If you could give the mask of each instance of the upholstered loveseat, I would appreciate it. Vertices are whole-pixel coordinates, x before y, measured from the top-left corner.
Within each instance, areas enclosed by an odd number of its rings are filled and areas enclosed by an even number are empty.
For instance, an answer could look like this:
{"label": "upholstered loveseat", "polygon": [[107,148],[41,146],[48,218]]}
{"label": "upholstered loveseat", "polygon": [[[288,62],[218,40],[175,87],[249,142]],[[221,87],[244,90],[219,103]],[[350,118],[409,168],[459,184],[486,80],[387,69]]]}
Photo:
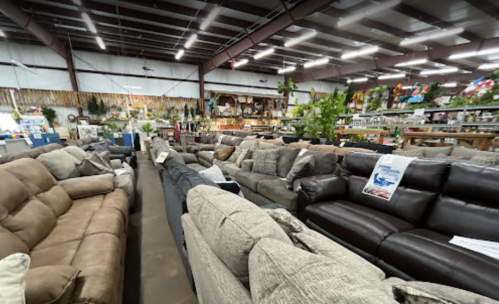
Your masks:
{"label": "upholstered loveseat", "polygon": [[238,146],[244,139],[240,137],[225,135],[220,135],[218,134],[213,137],[214,144],[208,144],[208,146],[199,145],[199,151],[197,154],[199,163],[204,166],[208,168],[212,166],[215,158],[215,154],[223,150],[227,146]]}
{"label": "upholstered loveseat", "polygon": [[339,176],[302,182],[299,192],[298,217],[309,226],[350,249],[384,270],[388,275],[410,280],[421,280],[453,286],[481,294],[499,300],[499,260],[449,243],[455,235],[499,243],[499,169],[469,164],[452,163],[436,159],[416,159],[410,163],[397,190],[389,201],[361,193],[381,155],[352,152],[348,152],[342,162]]}
{"label": "upholstered loveseat", "polygon": [[34,159],[27,158],[14,161],[0,166],[0,259],[15,253],[24,253],[30,255],[31,263],[26,279],[26,302],[31,304],[46,303],[90,303],[113,304],[121,303],[123,285],[128,213],[128,201],[124,190],[114,188],[113,183],[109,181],[83,181],[79,183],[61,186],[44,166]]}

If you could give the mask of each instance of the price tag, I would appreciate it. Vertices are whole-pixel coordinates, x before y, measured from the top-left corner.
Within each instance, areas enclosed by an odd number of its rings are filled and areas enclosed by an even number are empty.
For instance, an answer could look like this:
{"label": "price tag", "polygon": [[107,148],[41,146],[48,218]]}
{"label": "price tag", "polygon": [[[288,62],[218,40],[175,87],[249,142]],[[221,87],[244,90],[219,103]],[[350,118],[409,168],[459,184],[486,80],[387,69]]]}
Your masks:
{"label": "price tag", "polygon": [[167,158],[169,154],[169,152],[161,152],[160,154],[155,161],[157,163],[164,163],[164,162]]}
{"label": "price tag", "polygon": [[482,117],[486,118],[491,117],[492,117],[492,113],[488,112],[485,113],[484,112]]}
{"label": "price tag", "polygon": [[300,156],[304,155],[307,151],[307,149],[301,149],[301,150],[298,155],[299,156]]}
{"label": "price tag", "polygon": [[33,137],[36,139],[42,139],[42,135],[40,134],[33,134]]}
{"label": "price tag", "polygon": [[424,115],[425,111],[425,109],[415,109],[414,111],[414,115]]}
{"label": "price tag", "polygon": [[0,140],[0,145],[6,145],[6,144],[5,140]]}
{"label": "price tag", "polygon": [[361,115],[357,114],[353,114],[353,119],[359,119],[360,117],[359,116]]}
{"label": "price tag", "polygon": [[31,146],[33,144],[31,140],[29,139],[31,138],[26,137],[25,140],[27,144]]}
{"label": "price tag", "polygon": [[341,142],[339,146],[340,148],[344,146],[345,144],[345,142]]}

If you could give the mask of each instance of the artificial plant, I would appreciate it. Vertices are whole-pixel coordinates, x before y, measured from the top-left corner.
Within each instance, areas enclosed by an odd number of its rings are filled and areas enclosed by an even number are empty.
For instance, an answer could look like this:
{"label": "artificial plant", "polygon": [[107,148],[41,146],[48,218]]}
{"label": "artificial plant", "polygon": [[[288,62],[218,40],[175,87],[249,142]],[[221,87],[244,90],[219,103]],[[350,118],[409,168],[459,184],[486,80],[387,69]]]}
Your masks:
{"label": "artificial plant", "polygon": [[423,103],[428,103],[428,106],[431,107],[437,107],[437,103],[436,105],[435,100],[437,97],[438,91],[441,85],[441,83],[439,82],[431,82],[428,87],[428,89],[426,93],[424,98]]}
{"label": "artificial plant", "polygon": [[195,117],[195,112],[193,107],[190,108],[190,113],[193,118]]}
{"label": "artificial plant", "polygon": [[314,108],[308,116],[305,122],[307,128],[306,130],[306,134],[311,137],[315,137],[317,133],[321,133],[321,137],[325,138],[329,140],[333,138],[337,120],[340,114],[344,112],[344,104],[346,96],[345,94],[338,94],[338,89],[335,89],[335,91],[322,97],[322,99],[318,102],[314,103]]}
{"label": "artificial plant", "polygon": [[154,130],[151,124],[152,123],[148,123],[144,124],[141,128],[138,128],[143,132],[147,134],[147,137],[149,137],[149,134],[152,133],[158,133],[158,130]]}
{"label": "artificial plant", "polygon": [[189,112],[187,104],[185,104],[184,107],[184,117],[186,121],[188,118]]}
{"label": "artificial plant", "polygon": [[352,82],[345,88],[344,93],[346,94],[345,99],[345,105],[351,103],[354,95],[356,91],[357,87],[356,88],[356,83]]}
{"label": "artificial plant", "polygon": [[202,112],[200,108],[199,101],[197,101],[196,106],[196,113],[195,111],[196,115],[197,115],[201,116],[202,114]]}
{"label": "artificial plant", "polygon": [[293,82],[291,77],[288,78],[288,79],[283,82],[278,82],[277,88],[278,92],[278,93],[283,94],[286,96],[290,96],[294,97],[294,91],[298,89],[298,88]]}
{"label": "artificial plant", "polygon": [[370,95],[370,99],[368,104],[366,106],[366,112],[371,112],[379,110],[382,106],[382,101],[381,101],[383,93],[387,90],[387,85],[378,85],[378,86],[374,88],[369,90],[368,93]]}
{"label": "artificial plant", "polygon": [[293,126],[295,130],[293,134],[296,137],[303,137],[305,134],[306,125],[303,123],[297,123],[292,125]]}
{"label": "artificial plant", "polygon": [[100,115],[100,110],[98,102],[96,97],[94,96],[93,94],[88,102],[88,111],[90,115]]}
{"label": "artificial plant", "polygon": [[315,101],[315,88],[313,85],[310,90],[310,99],[309,104],[313,104]]}
{"label": "artificial plant", "polygon": [[53,123],[56,118],[57,118],[56,111],[52,108],[44,106],[42,108],[42,113],[47,120],[49,124],[50,127],[53,127]]}

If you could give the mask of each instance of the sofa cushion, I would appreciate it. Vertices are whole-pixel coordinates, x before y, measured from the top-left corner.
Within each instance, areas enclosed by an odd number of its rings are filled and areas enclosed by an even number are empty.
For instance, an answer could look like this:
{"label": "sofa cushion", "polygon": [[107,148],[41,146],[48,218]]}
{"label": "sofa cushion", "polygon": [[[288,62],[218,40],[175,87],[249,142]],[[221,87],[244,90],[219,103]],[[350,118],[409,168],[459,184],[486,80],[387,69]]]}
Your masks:
{"label": "sofa cushion", "polygon": [[424,156],[424,152],[422,149],[418,149],[416,150],[406,150],[408,151],[402,150],[396,150],[392,151],[392,154],[402,156],[416,158],[423,158]]}
{"label": "sofa cushion", "polygon": [[217,153],[216,159],[220,160],[221,161],[225,161],[230,158],[233,154],[236,148],[237,147],[231,146],[227,146],[221,151]]}
{"label": "sofa cushion", "polygon": [[34,304],[47,304],[52,303],[57,304],[68,303],[73,293],[75,286],[75,282],[77,275],[81,271],[71,266],[60,265],[58,266],[49,266],[33,268],[28,271],[26,278],[26,290],[25,294],[27,303]]}
{"label": "sofa cushion", "polygon": [[212,151],[202,151],[198,152],[198,159],[202,159],[211,164],[213,164],[213,160],[215,159],[214,152]]}
{"label": "sofa cushion", "polygon": [[288,190],[286,186],[286,182],[280,178],[272,180],[266,180],[258,183],[257,188],[259,194],[274,202],[282,205],[288,209],[288,210],[293,212],[297,210],[298,194],[292,190]]}
{"label": "sofa cushion", "polygon": [[499,300],[499,265],[495,259],[448,243],[452,237],[425,229],[417,229],[389,235],[380,246],[379,256],[382,260],[392,265],[399,270],[410,274],[415,280],[428,281],[465,289]]}
{"label": "sofa cushion", "polygon": [[26,254],[20,253],[16,253],[0,260],[0,299],[1,303],[10,304],[25,304],[25,295],[26,283],[25,277],[30,265],[30,257]]}
{"label": "sofa cushion", "polygon": [[203,235],[205,240],[218,257],[223,261],[236,277],[246,281],[248,276],[248,256],[254,245],[262,238],[271,238],[279,240],[286,244],[292,244],[285,233],[271,217],[256,205],[234,194],[209,186],[201,185],[189,190],[187,197],[187,206],[192,220]]}
{"label": "sofa cushion", "polygon": [[295,163],[301,159],[308,156],[313,155],[315,159],[315,166],[310,176],[323,175],[328,174],[335,173],[338,167],[337,163],[338,159],[336,153],[330,153],[315,151],[305,150],[301,150],[296,158]]}
{"label": "sofa cushion", "polygon": [[87,180],[82,182],[74,183],[70,183],[63,186],[63,188],[69,195],[73,199],[77,199],[85,197],[108,193],[114,190],[114,186],[112,182],[107,180]]}
{"label": "sofa cushion", "polygon": [[415,228],[411,224],[398,218],[376,210],[344,200],[337,200],[337,201],[317,203],[306,207],[305,212],[310,220],[328,232],[366,252],[376,256],[379,245],[391,234],[409,230]]}
{"label": "sofa cushion", "polygon": [[423,150],[425,159],[426,158],[433,158],[439,154],[451,155],[451,151],[452,152],[454,147],[453,146],[441,147],[422,147],[410,145],[409,144],[404,147],[404,150],[409,151],[419,150]]}
{"label": "sofa cushion", "polygon": [[482,165],[489,166],[495,166],[499,165],[499,153],[497,153],[497,156],[488,156],[476,155],[471,158],[470,161],[478,163]]}
{"label": "sofa cushion", "polygon": [[215,165],[219,167],[222,171],[224,166],[229,164],[233,164],[232,162],[226,161],[221,161],[215,158],[214,160],[213,158],[213,163],[214,167]]}
{"label": "sofa cushion", "polygon": [[60,149],[70,154],[74,157],[80,161],[81,161],[86,158],[87,158],[87,156],[86,152],[82,149],[78,147],[74,146],[70,146]]}
{"label": "sofa cushion", "polygon": [[286,187],[288,190],[292,190],[294,181],[297,179],[310,176],[314,169],[316,164],[314,155],[310,155],[300,159],[294,163],[290,171],[286,177]]}
{"label": "sofa cushion", "polygon": [[249,255],[249,263],[251,295],[254,302],[263,304],[272,303],[285,303],[289,304],[308,303],[341,303],[346,304],[397,303],[393,298],[381,285],[370,282],[344,265],[339,261],[311,253],[274,239],[261,239],[253,248]]}
{"label": "sofa cushion", "polygon": [[252,153],[250,149],[248,149],[242,148],[241,152],[236,161],[236,163],[237,167],[241,167],[241,165],[242,161],[246,160],[251,153]]}
{"label": "sofa cushion", "polygon": [[[233,152],[227,160],[228,161],[232,163],[236,163],[237,160],[240,154],[242,153],[243,149],[241,146],[237,146]],[[221,153],[220,151],[219,153]]]}
{"label": "sofa cushion", "polygon": [[253,191],[253,192],[257,192],[257,187],[259,182],[262,181],[275,180],[279,179],[277,176],[269,175],[261,173],[250,172],[246,172],[246,171],[241,170],[237,172],[236,177],[237,182]]}
{"label": "sofa cushion", "polygon": [[401,299],[402,303],[416,303],[457,304],[497,304],[498,302],[486,297],[464,290],[443,285],[425,282],[409,281],[411,282],[404,282],[393,286],[393,292],[397,299]]}
{"label": "sofa cushion", "polygon": [[329,153],[333,153],[339,148],[332,145],[311,145],[306,149],[313,151],[325,152]]}
{"label": "sofa cushion", "polygon": [[341,161],[346,154],[347,153],[351,151],[357,152],[374,153],[374,151],[367,149],[351,147],[341,147],[336,150],[335,153],[338,157],[338,160]]}
{"label": "sofa cushion", "polygon": [[213,165],[213,166],[209,168],[198,172],[200,176],[201,176],[209,180],[216,182],[222,182],[226,180],[221,170],[217,165]]}
{"label": "sofa cushion", "polygon": [[[258,146],[258,150],[269,150],[274,149],[278,146],[280,146],[281,145],[276,145],[272,143],[270,143],[266,141],[259,141]],[[252,157],[253,159],[253,156]]]}
{"label": "sofa cushion", "polygon": [[277,161],[279,154],[279,149],[274,149],[272,150],[259,150],[255,151],[254,156],[254,163],[252,168],[252,172],[259,173],[276,176],[277,174]]}
{"label": "sofa cushion", "polygon": [[311,146],[313,146],[308,142],[293,142],[295,143],[291,143],[287,146],[294,148],[301,149],[307,149]]}
{"label": "sofa cushion", "polygon": [[80,176],[80,174],[76,166],[76,165],[80,163],[77,159],[68,153],[60,150],[56,150],[41,155],[36,158],[40,162],[54,175],[57,180],[62,180],[76,177]]}
{"label": "sofa cushion", "polygon": [[108,167],[96,162],[89,159],[84,159],[81,164],[78,168],[81,176],[88,176],[106,174],[114,174],[114,170],[112,168]]}
{"label": "sofa cushion", "polygon": [[237,172],[242,170],[237,164],[232,163],[224,165],[223,170],[229,174],[230,176],[235,177],[237,174]]}
{"label": "sofa cushion", "polygon": [[471,159],[473,156],[478,155],[488,157],[499,157],[499,153],[495,152],[481,151],[473,149],[471,149],[463,147],[455,147],[450,154],[451,156],[458,157],[464,157],[467,159]]}
{"label": "sofa cushion", "polygon": [[285,147],[280,147],[279,150],[279,155],[277,165],[277,175],[281,177],[285,178],[291,169],[293,165],[298,154],[301,150],[300,149]]}
{"label": "sofa cushion", "polygon": [[196,156],[196,155],[189,153],[179,153],[179,154],[182,158],[183,159],[185,164],[191,164],[199,162]]}

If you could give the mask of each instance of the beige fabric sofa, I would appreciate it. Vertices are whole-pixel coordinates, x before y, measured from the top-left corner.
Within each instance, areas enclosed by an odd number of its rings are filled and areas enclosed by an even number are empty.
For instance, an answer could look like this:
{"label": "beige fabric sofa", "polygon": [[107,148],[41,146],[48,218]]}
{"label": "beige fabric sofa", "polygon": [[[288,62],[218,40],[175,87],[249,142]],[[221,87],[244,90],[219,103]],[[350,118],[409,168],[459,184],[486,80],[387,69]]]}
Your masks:
{"label": "beige fabric sofa", "polygon": [[212,140],[215,144],[201,145],[199,147],[199,151],[197,154],[199,163],[204,166],[208,168],[212,166],[215,159],[215,155],[222,150],[227,146],[238,146],[245,140],[241,137],[231,136],[218,134],[214,136]]}
{"label": "beige fabric sofa", "polygon": [[[32,159],[21,159],[0,166],[0,259],[15,253],[26,253],[31,257],[31,263],[27,278],[26,291],[27,303],[33,304],[44,303],[84,303],[117,304],[121,303],[123,285],[128,209],[127,196],[123,190],[114,188],[113,183],[108,181],[84,181],[62,187],[41,163]],[[68,272],[77,276],[66,276]],[[58,294],[51,294],[55,289]]]}

